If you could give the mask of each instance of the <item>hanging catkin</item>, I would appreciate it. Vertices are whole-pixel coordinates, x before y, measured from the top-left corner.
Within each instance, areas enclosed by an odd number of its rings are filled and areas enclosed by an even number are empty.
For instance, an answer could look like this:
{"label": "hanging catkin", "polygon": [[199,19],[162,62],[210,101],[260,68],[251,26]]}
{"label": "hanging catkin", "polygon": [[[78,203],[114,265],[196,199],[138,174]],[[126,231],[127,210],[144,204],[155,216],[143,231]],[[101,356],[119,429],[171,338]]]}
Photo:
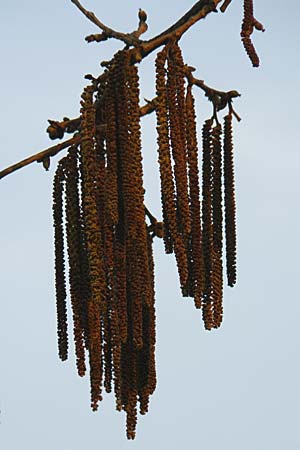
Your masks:
{"label": "hanging catkin", "polygon": [[66,159],[66,228],[69,268],[69,275],[70,293],[73,316],[74,338],[77,369],[80,376],[84,375],[86,370],[85,361],[84,338],[87,332],[85,328],[85,319],[84,310],[86,306],[87,298],[85,298],[82,288],[82,263],[81,259],[82,249],[81,250],[82,242],[80,210],[79,195],[79,182],[77,162],[77,147],[71,147]]}
{"label": "hanging catkin", "polygon": [[102,374],[103,369],[102,364],[102,354],[101,311],[103,308],[103,302],[105,298],[105,279],[104,279],[101,235],[97,207],[95,183],[95,179],[96,159],[94,138],[95,134],[95,109],[93,103],[93,88],[89,85],[84,91],[82,95],[81,108],[82,119],[81,126],[82,139],[80,149],[82,157],[83,183],[84,182],[82,200],[88,258],[89,272],[89,276],[91,288],[91,297],[88,302],[89,353],[90,367],[91,393],[91,405],[95,411],[98,407],[98,403],[102,398],[101,394]]}
{"label": "hanging catkin", "polygon": [[200,207],[200,194],[199,181],[198,158],[198,148],[196,128],[196,118],[194,100],[192,93],[192,87],[190,84],[187,89],[186,100],[186,134],[188,158],[189,195],[190,201],[191,223],[191,257],[189,275],[190,281],[192,284],[192,291],[191,293],[194,298],[196,308],[201,308],[201,300],[203,295],[205,278],[202,245],[201,214]]}
{"label": "hanging catkin", "polygon": [[[162,51],[158,53],[156,60],[156,89],[158,100],[156,109],[157,117],[158,147],[161,184],[161,194],[164,220],[167,219],[171,236],[174,246],[174,250],[177,264],[181,287],[183,288],[186,284],[188,279],[188,265],[186,251],[183,239],[177,228],[177,223],[175,203],[174,185],[171,160],[169,144],[168,116],[167,113],[167,97],[165,75],[165,64],[167,56],[168,47],[165,47]],[[168,237],[165,230],[164,236],[166,249],[169,250],[169,244]]]}
{"label": "hanging catkin", "polygon": [[174,163],[174,169],[176,192],[176,206],[177,228],[178,232],[182,235],[184,242],[186,242],[190,232],[190,217],[188,193],[186,149],[185,114],[184,83],[183,62],[180,49],[177,43],[169,48],[167,62],[168,60],[167,83],[167,97],[168,115],[172,155]]}
{"label": "hanging catkin", "polygon": [[212,292],[212,275],[213,241],[212,203],[212,172],[213,168],[212,149],[212,137],[211,133],[212,123],[212,119],[207,119],[204,124],[202,131],[203,154],[202,171],[202,206],[203,252],[205,276],[203,301],[204,300],[202,309],[205,328],[210,330],[213,326],[213,315]]}
{"label": "hanging catkin", "polygon": [[173,246],[172,231],[176,230],[175,196],[173,176],[169,143],[169,134],[167,114],[167,92],[165,76],[165,66],[167,55],[167,48],[165,48],[157,54],[156,63],[156,84],[157,104],[156,108],[158,141],[159,163],[161,183],[161,194],[162,210],[165,228],[164,231],[164,241],[166,253],[173,253]]}
{"label": "hanging catkin", "polygon": [[242,42],[246,52],[250,59],[254,67],[258,67],[260,62],[254,46],[250,37],[253,31],[254,27],[255,20],[253,14],[253,0],[244,0],[244,15],[242,25],[241,34]]}
{"label": "hanging catkin", "polygon": [[53,211],[54,233],[55,261],[55,276],[56,298],[57,320],[58,348],[59,356],[61,360],[66,360],[68,357],[68,334],[67,317],[66,294],[65,266],[64,251],[63,209],[63,197],[65,176],[64,171],[65,158],[62,158],[58,164],[54,178],[53,187]]}
{"label": "hanging catkin", "polygon": [[128,81],[128,130],[129,134],[128,139],[126,165],[124,168],[124,192],[127,192],[125,207],[125,216],[127,223],[126,249],[127,257],[128,285],[133,303],[132,307],[133,341],[135,347],[141,348],[143,344],[142,339],[142,309],[143,301],[146,301],[149,295],[149,280],[147,250],[147,242],[145,222],[145,216],[144,197],[142,163],[140,129],[139,94],[138,74],[136,66],[130,66],[127,71]]}
{"label": "hanging catkin", "polygon": [[[107,213],[108,217],[105,219],[116,225],[118,221],[118,165],[117,156],[116,113],[116,106],[114,88],[115,77],[113,72],[108,78],[105,102],[106,132],[107,154],[107,165],[105,185],[106,189]],[[111,72],[115,71],[113,68]]]}
{"label": "hanging catkin", "polygon": [[235,192],[234,171],[233,154],[232,131],[232,114],[228,114],[224,119],[224,177],[225,221],[226,249],[226,257],[227,277],[228,285],[232,287],[236,282],[236,221]]}
{"label": "hanging catkin", "polygon": [[212,131],[212,156],[213,160],[212,183],[212,209],[213,231],[213,242],[212,265],[212,290],[213,316],[214,328],[217,328],[221,325],[223,312],[222,307],[223,285],[222,250],[223,219],[222,208],[222,145],[221,138],[222,128],[220,124],[217,124]]}

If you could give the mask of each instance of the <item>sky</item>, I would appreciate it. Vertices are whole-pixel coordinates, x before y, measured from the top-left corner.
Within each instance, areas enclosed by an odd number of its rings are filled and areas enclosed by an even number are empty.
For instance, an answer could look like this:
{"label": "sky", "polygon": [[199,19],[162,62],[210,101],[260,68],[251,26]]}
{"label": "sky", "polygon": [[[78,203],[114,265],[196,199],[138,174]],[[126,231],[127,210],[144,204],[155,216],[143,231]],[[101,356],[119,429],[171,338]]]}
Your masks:
{"label": "sky", "polygon": [[[207,450],[300,450],[299,424],[300,380],[299,346],[300,334],[298,323],[300,315],[299,286],[300,271],[299,206],[300,185],[299,180],[300,154],[298,141],[299,85],[299,1],[291,0],[287,5],[269,0],[255,0],[255,15],[266,27],[266,33],[256,32],[253,39],[261,59],[261,68],[253,69],[240,43],[241,1],[235,0],[225,14],[211,14],[188,31],[180,41],[185,61],[196,68],[195,77],[220,90],[237,90],[243,95],[233,103],[243,121],[234,124],[238,246],[238,282],[234,289],[224,288],[224,322],[220,329],[209,332],[204,330],[200,313],[194,307],[191,299],[181,298],[173,255],[164,255],[162,241],[155,242],[157,330],[157,362],[158,386],[151,399],[149,414],[138,419],[137,438],[132,442],[125,439],[125,414],[115,412],[113,394],[106,395],[96,414],[89,409],[89,379],[77,377],[73,355],[64,364],[57,357],[51,198],[53,173],[60,156],[52,159],[49,173],[36,162],[0,181],[1,222],[0,227],[0,268],[1,290],[0,313],[0,447],[6,450],[78,450],[83,448],[133,450],[200,448]],[[0,29],[1,64],[0,79],[0,170],[51,145],[46,133],[47,119],[61,120],[64,116],[77,117],[85,73],[101,74],[100,61],[109,59],[123,45],[111,41],[98,44],[87,44],[83,37],[99,31],[75,7],[70,0],[54,0],[47,2],[10,0],[1,6]],[[193,1],[165,0],[161,2],[141,0],[103,2],[84,0],[83,4],[109,26],[120,31],[133,31],[136,27],[139,6],[147,11],[149,29],[143,38],[148,39],[170,26],[193,5]],[[159,184],[154,116],[148,116],[143,119],[143,152],[147,206],[160,218]],[[154,54],[140,64],[141,97],[154,97]],[[199,138],[203,121],[210,115],[210,106],[200,90],[196,94]]]}

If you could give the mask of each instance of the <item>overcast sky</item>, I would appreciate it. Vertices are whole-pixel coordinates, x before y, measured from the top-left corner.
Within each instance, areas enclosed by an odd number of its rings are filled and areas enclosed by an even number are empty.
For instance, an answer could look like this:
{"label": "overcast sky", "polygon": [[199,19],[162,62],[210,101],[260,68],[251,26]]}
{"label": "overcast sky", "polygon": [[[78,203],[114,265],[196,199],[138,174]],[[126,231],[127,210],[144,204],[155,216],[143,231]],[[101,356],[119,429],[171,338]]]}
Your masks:
{"label": "overcast sky", "polygon": [[[1,226],[0,245],[1,300],[0,305],[0,407],[1,411],[0,446],[6,450],[80,450],[84,448],[119,450],[187,449],[224,450],[300,450],[299,426],[300,380],[299,347],[300,336],[299,261],[300,184],[299,179],[300,155],[298,139],[299,105],[299,2],[255,1],[256,15],[268,31],[254,34],[254,41],[262,63],[260,69],[253,69],[240,43],[241,1],[235,0],[225,14],[211,14],[185,34],[181,44],[186,62],[197,68],[196,76],[217,89],[238,91],[243,94],[234,104],[243,121],[234,123],[238,227],[238,283],[234,289],[225,288],[224,321],[221,329],[210,332],[204,331],[200,312],[195,310],[191,299],[181,298],[173,256],[163,254],[162,241],[155,243],[156,270],[157,352],[158,387],[151,401],[149,414],[139,418],[136,441],[128,443],[125,436],[125,415],[115,411],[113,395],[106,395],[97,413],[90,411],[89,380],[77,377],[73,356],[63,364],[57,357],[51,198],[53,173],[59,156],[53,160],[48,174],[37,162],[0,181]],[[120,46],[116,41],[87,45],[83,37],[99,31],[75,7],[70,0],[28,1],[2,1],[0,23],[1,68],[0,99],[0,169],[52,145],[45,131],[48,118],[60,120],[65,116],[78,116],[80,95],[86,73],[100,74],[100,61],[109,59]],[[84,0],[84,5],[95,12],[107,25],[122,31],[132,31],[136,26],[139,6],[148,12],[149,31],[143,37],[149,38],[165,29],[192,6],[193,1],[168,0],[94,1]],[[143,118],[143,149],[147,206],[160,217],[159,182],[156,163],[157,153],[154,116]],[[151,98],[155,95],[153,61],[151,55],[140,66],[142,97]],[[197,92],[198,132],[210,112],[210,106],[201,92]]]}

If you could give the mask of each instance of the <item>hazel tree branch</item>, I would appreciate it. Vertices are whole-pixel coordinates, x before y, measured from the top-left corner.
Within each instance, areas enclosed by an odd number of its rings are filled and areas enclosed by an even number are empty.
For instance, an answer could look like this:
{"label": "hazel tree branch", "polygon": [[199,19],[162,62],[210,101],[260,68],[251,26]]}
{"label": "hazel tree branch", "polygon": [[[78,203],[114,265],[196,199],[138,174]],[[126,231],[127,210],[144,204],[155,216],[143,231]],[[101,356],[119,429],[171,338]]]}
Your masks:
{"label": "hazel tree branch", "polygon": [[[174,24],[166,30],[148,41],[143,41],[139,39],[140,35],[147,30],[147,14],[143,11],[139,9],[139,22],[138,29],[131,33],[120,33],[108,27],[96,17],[94,13],[86,10],[78,0],[70,0],[74,5],[92,22],[102,30],[102,34],[98,35],[98,38],[94,39],[90,37],[89,41],[96,40],[100,41],[110,38],[114,38],[120,40],[129,46],[135,46],[131,51],[131,63],[139,62],[145,57],[161,46],[173,40],[179,40],[184,33],[193,25],[201,19],[205,18],[210,12],[217,12],[217,6],[223,0],[200,0]],[[48,163],[46,159],[57,154],[62,150],[72,145],[77,145],[80,141],[80,135],[76,135],[70,139],[49,148],[27,158],[1,171],[0,172],[0,179],[15,171],[36,161],[42,163],[47,170]],[[230,91],[226,93],[212,89],[205,85],[204,82],[193,77],[192,73],[192,69],[188,69],[189,74],[187,74],[189,81],[203,89],[206,93],[206,95],[214,104],[216,98],[222,99],[218,109],[222,109],[224,102],[229,105],[234,115],[240,120],[232,107],[231,102],[232,98],[240,95],[235,91]],[[51,121],[47,131],[51,139],[62,138],[65,132],[74,132],[80,128],[80,117],[72,120],[66,118],[61,122]],[[155,105],[156,97],[141,108],[141,116],[148,114],[155,110]],[[225,1],[222,6],[228,5],[230,2]]]}
{"label": "hazel tree branch", "polygon": [[98,42],[106,40],[110,38],[114,38],[120,40],[126,44],[131,46],[135,46],[139,45],[140,41],[139,39],[140,35],[146,31],[148,27],[146,23],[147,16],[145,12],[140,9],[139,12],[139,25],[137,30],[131,33],[122,33],[114,30],[110,28],[97,18],[93,12],[86,10],[78,0],[71,0],[72,3],[93,23],[102,30],[101,34],[87,36],[86,38],[87,42],[97,41]]}
{"label": "hazel tree branch", "polygon": [[[70,146],[79,144],[81,140],[80,133],[71,138],[37,153],[13,165],[8,167],[0,172],[0,179],[34,162],[42,162],[47,171],[48,159],[66,148],[70,147]],[[69,132],[73,133],[76,131],[80,130],[81,117],[78,117],[74,119],[70,119],[66,118],[61,122],[49,120],[50,125],[47,130],[50,138],[53,139],[61,138],[64,136],[64,132]],[[151,113],[155,110],[156,97],[154,99],[150,101],[146,101],[146,104],[140,108],[140,113],[141,117]]]}
{"label": "hazel tree branch", "polygon": [[48,148],[33,155],[1,171],[0,172],[0,179],[1,179],[10,174],[34,162],[43,162],[45,159],[55,155],[64,149],[73,145],[79,144],[81,139],[79,135],[77,135],[65,141]]}
{"label": "hazel tree branch", "polygon": [[[131,59],[132,63],[141,61],[145,57],[158,48],[171,40],[179,40],[184,33],[193,25],[200,20],[204,18],[211,12],[217,12],[217,5],[223,1],[221,0],[200,0],[176,22],[166,30],[149,40],[145,41],[139,40],[137,32],[129,33],[120,33],[108,27],[97,18],[95,14],[85,9],[78,0],[70,0],[83,14],[104,32],[99,35],[92,35],[87,37],[88,42],[95,41],[102,41],[108,38],[114,38],[120,40],[130,46],[136,47],[132,51]],[[146,22],[147,15],[144,19],[140,19],[141,9],[139,14],[140,20],[139,30],[140,29],[142,21]]]}

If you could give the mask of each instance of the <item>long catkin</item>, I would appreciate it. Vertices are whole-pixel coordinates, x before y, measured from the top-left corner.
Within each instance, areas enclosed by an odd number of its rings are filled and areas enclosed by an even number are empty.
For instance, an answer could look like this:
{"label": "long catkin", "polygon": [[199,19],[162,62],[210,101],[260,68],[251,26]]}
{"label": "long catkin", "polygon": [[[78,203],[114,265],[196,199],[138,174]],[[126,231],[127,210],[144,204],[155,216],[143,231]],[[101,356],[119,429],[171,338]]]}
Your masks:
{"label": "long catkin", "polygon": [[237,275],[236,272],[236,216],[235,193],[234,167],[233,156],[232,127],[232,115],[228,114],[224,119],[224,140],[223,144],[224,150],[224,188],[225,210],[225,230],[226,252],[227,281],[229,286],[233,287],[236,282]]}
{"label": "long catkin", "polygon": [[64,361],[68,358],[68,331],[67,320],[66,291],[65,268],[64,245],[63,211],[63,199],[65,175],[64,168],[65,158],[62,158],[58,164],[53,183],[53,211],[54,233],[55,263],[55,276],[56,298],[57,320],[58,348],[59,358]]}
{"label": "long catkin", "polygon": [[222,305],[223,289],[223,277],[222,254],[223,219],[222,204],[222,144],[221,140],[222,128],[220,124],[217,124],[212,131],[212,156],[213,160],[212,183],[212,209],[213,231],[213,242],[212,265],[212,291],[213,315],[214,328],[217,328],[221,325],[223,313]]}
{"label": "long catkin", "polygon": [[[174,249],[178,270],[181,288],[184,288],[188,279],[188,263],[185,245],[182,237],[178,230],[177,225],[174,183],[171,159],[169,143],[168,115],[167,110],[167,96],[165,74],[165,65],[168,49],[166,46],[162,51],[158,53],[156,60],[156,88],[158,100],[156,109],[157,119],[158,145],[161,186],[161,195],[164,221],[167,217],[171,238],[174,245]],[[164,236],[165,242],[168,238],[165,229]],[[168,241],[165,245],[167,250],[169,245]]]}
{"label": "long catkin", "polygon": [[83,180],[84,184],[82,200],[84,223],[88,258],[89,274],[91,290],[91,297],[88,302],[87,313],[88,318],[89,338],[90,382],[91,380],[91,403],[93,411],[98,408],[98,402],[102,399],[101,390],[103,372],[102,359],[101,308],[103,308],[103,304],[105,292],[105,283],[103,265],[103,258],[101,236],[96,197],[95,180],[96,159],[94,138],[95,134],[95,109],[93,103],[93,91],[92,87],[86,87],[82,95],[81,107],[82,119],[82,140],[80,148],[82,159],[82,168],[84,176]]}
{"label": "long catkin", "polygon": [[201,307],[204,288],[205,277],[203,256],[202,241],[201,216],[200,199],[199,173],[198,164],[198,148],[196,126],[195,104],[190,84],[187,89],[186,100],[186,132],[188,159],[189,196],[190,200],[191,222],[191,240],[190,244],[191,248],[190,276],[192,279],[192,294],[194,298],[195,305],[198,309]]}
{"label": "long catkin", "polygon": [[205,328],[210,330],[213,326],[213,315],[212,292],[212,269],[213,247],[213,233],[212,210],[212,175],[213,165],[212,152],[212,137],[211,133],[212,123],[212,119],[207,119],[204,124],[202,131],[203,152],[202,175],[202,221],[203,251],[205,278],[202,313],[204,322]]}
{"label": "long catkin", "polygon": [[84,298],[84,293],[82,289],[82,271],[81,248],[82,244],[79,190],[79,181],[77,161],[77,148],[71,147],[66,158],[66,228],[69,268],[69,275],[70,293],[73,316],[74,338],[77,369],[79,376],[84,376],[86,370],[84,342],[86,331],[84,310],[87,299]]}

